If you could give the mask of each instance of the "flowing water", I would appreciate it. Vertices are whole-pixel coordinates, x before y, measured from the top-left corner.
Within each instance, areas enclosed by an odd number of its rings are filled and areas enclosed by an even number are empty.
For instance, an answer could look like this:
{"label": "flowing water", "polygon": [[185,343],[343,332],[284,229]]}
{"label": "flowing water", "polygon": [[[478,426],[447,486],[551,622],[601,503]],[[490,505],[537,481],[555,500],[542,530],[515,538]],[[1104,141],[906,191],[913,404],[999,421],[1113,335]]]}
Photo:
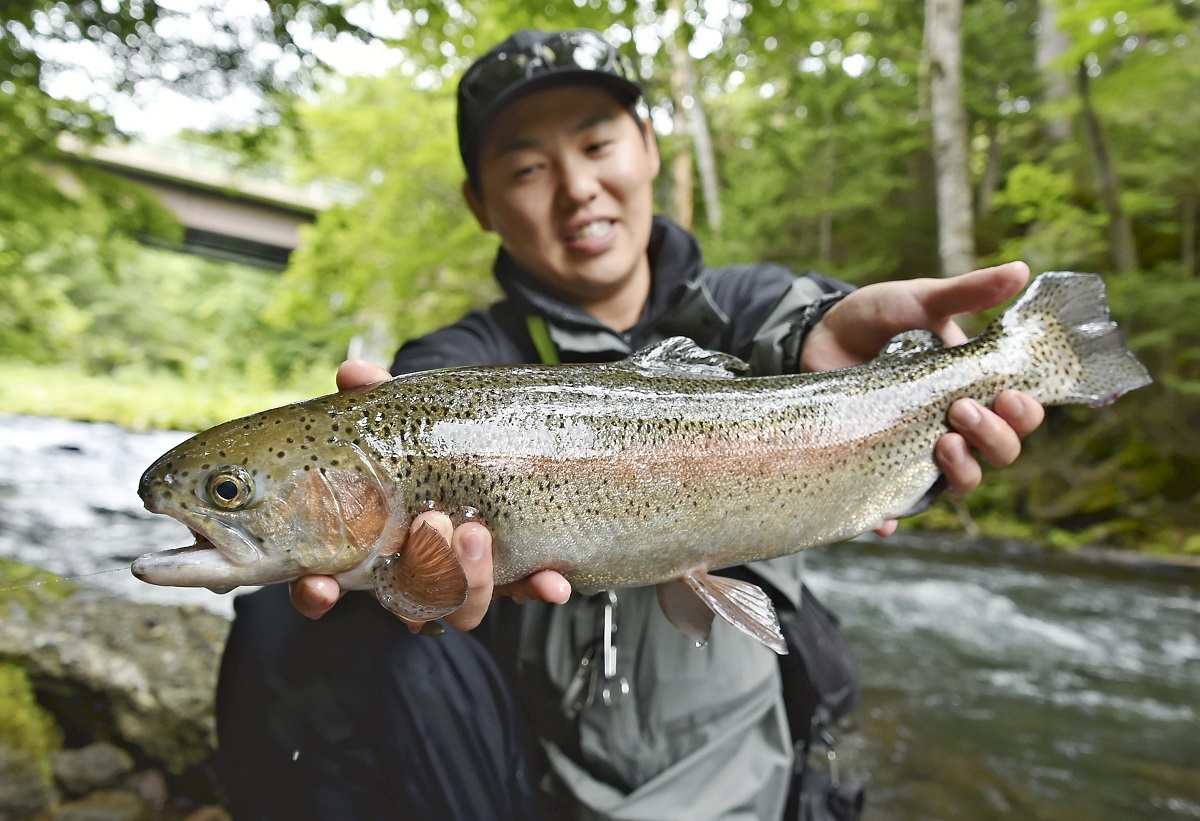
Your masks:
{"label": "flowing water", "polygon": [[[839,745],[843,765],[868,774],[868,819],[1200,819],[1200,582],[1197,575],[1166,574],[922,545],[856,543],[810,551],[808,584],[838,613],[860,660],[864,689],[856,727]],[[182,525],[144,512],[134,490],[142,468],[186,434],[165,432],[133,434],[113,426],[0,415],[0,554],[71,576],[126,565],[140,553],[191,542]],[[228,615],[232,598],[203,591],[151,587],[121,572],[92,576],[85,581],[141,601],[196,603]]]}

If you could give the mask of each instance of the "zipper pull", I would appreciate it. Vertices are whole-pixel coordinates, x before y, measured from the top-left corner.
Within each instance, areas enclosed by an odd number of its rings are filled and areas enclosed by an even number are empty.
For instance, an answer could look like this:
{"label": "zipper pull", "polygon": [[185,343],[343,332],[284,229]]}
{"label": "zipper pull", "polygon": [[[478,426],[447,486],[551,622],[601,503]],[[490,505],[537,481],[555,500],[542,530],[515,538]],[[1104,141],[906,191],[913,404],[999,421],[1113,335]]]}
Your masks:
{"label": "zipper pull", "polygon": [[575,671],[564,692],[560,708],[566,717],[573,720],[578,717],[584,706],[592,700],[592,686],[588,686],[594,681],[594,663],[597,650],[597,643],[593,642],[587,648],[582,655]]}

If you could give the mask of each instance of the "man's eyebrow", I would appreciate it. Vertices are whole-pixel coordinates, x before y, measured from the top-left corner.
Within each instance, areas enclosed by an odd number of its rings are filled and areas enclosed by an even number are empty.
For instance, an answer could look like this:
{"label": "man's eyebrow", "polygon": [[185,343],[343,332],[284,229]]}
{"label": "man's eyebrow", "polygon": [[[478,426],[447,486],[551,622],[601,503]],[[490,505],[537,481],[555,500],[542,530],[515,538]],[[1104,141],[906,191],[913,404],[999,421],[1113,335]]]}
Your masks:
{"label": "man's eyebrow", "polygon": [[492,153],[496,157],[500,157],[513,152],[539,147],[540,143],[538,140],[532,137],[518,135],[498,145]]}
{"label": "man's eyebrow", "polygon": [[[535,149],[541,146],[541,142],[533,136],[517,135],[496,146],[491,155],[500,157],[510,153],[527,149]],[[573,133],[581,133],[599,124],[613,120],[615,115],[610,112],[598,112],[588,115],[581,120],[571,129]]]}
{"label": "man's eyebrow", "polygon": [[577,124],[572,131],[575,133],[580,133],[589,129],[599,124],[613,120],[615,116],[610,112],[605,111],[592,114],[586,117]]}

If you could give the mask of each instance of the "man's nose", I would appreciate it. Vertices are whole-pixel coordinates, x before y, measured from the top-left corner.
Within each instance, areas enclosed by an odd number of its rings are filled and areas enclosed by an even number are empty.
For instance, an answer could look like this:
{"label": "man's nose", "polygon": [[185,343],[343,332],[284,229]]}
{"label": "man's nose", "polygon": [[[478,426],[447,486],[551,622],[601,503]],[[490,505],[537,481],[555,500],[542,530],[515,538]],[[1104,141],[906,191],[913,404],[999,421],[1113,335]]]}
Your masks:
{"label": "man's nose", "polygon": [[561,164],[559,182],[559,195],[565,204],[576,206],[587,203],[595,197],[600,189],[599,181],[594,169],[589,164],[576,161],[566,161]]}

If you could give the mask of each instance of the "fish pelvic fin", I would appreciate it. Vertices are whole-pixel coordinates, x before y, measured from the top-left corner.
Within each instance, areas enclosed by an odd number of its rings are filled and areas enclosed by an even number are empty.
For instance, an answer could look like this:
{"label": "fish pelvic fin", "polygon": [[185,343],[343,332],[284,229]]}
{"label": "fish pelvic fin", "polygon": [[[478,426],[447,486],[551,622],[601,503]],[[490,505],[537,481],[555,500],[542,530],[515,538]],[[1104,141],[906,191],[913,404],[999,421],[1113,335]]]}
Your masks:
{"label": "fish pelvic fin", "polygon": [[426,522],[414,532],[410,531],[401,551],[378,558],[371,570],[371,579],[376,597],[385,608],[408,623],[422,623],[436,620],[454,612],[466,601],[468,589],[466,574],[453,548],[439,532]]}
{"label": "fish pelvic fin", "polygon": [[662,583],[657,586],[657,593],[660,607],[668,620],[681,632],[701,645],[708,642],[714,617],[714,611],[705,600],[696,594],[684,580],[679,579]]}
{"label": "fish pelvic fin", "polygon": [[707,640],[714,613],[739,630],[779,654],[784,656],[788,652],[774,607],[768,595],[759,587],[748,582],[709,574],[702,570],[694,570],[684,575],[681,579],[659,585],[658,591],[660,605],[668,619],[685,634],[700,641]]}
{"label": "fish pelvic fin", "polygon": [[[1037,277],[1018,301],[998,320],[1002,333],[1025,327],[1040,329],[1042,338],[1064,337],[1069,354],[1060,343],[1052,347],[1036,340],[1030,343],[1035,357],[1034,367],[1045,374],[1041,400],[1050,404],[1084,404],[1095,407],[1111,403],[1125,393],[1152,383],[1151,375],[1126,347],[1118,327],[1110,318],[1104,282],[1099,275],[1073,272],[1048,272]],[[1079,365],[1075,367],[1056,361],[1058,357],[1072,354]]]}

